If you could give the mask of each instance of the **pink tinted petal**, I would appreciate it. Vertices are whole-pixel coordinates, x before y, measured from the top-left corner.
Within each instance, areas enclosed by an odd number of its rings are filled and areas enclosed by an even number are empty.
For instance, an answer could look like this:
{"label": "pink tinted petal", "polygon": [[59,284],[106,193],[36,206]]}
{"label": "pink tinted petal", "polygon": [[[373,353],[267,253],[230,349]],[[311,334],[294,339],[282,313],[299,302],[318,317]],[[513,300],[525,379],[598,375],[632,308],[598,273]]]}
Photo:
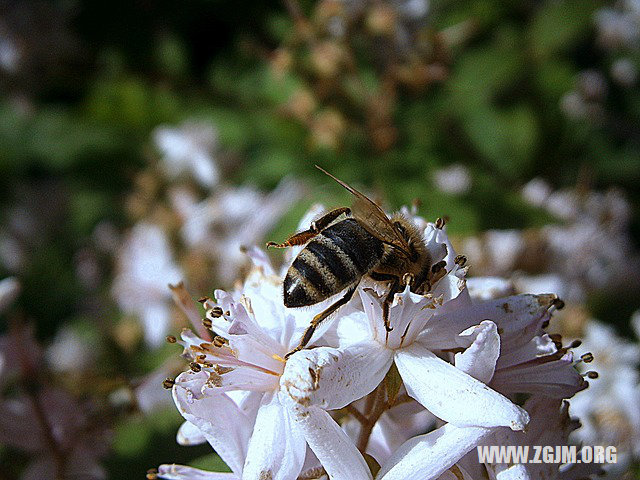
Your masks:
{"label": "pink tinted petal", "polygon": [[452,365],[439,358],[421,344],[417,342],[396,352],[395,361],[409,394],[435,415],[444,420],[459,426],[479,426],[486,427],[507,426],[515,430],[522,430],[529,420],[527,413],[508,399]]}
{"label": "pink tinted petal", "polygon": [[[242,472],[248,441],[253,425],[252,419],[247,417],[229,397],[223,393],[197,398],[192,391],[184,387],[179,378],[189,374],[184,373],[179,376],[173,389],[173,397],[178,409],[186,420],[196,426],[200,430],[207,440],[232,470],[237,473]],[[200,376],[201,381],[206,380],[207,374]]]}
{"label": "pink tinted petal", "polygon": [[517,393],[543,394],[556,399],[567,398],[586,388],[588,384],[573,366],[573,354],[569,352],[557,360],[554,356],[538,357],[524,363],[506,368],[497,370],[490,384],[494,388],[506,394]]}
{"label": "pink tinted petal", "polygon": [[455,366],[459,369],[476,379],[484,383],[488,383],[493,376],[500,351],[500,338],[495,324],[490,321],[484,321],[479,325],[468,329],[460,334],[461,337],[467,337],[474,340],[464,352],[455,354]]}
{"label": "pink tinted petal", "polygon": [[264,396],[256,418],[255,424],[249,445],[242,476],[243,480],[259,480],[263,479],[282,480],[296,478],[302,469],[306,451],[306,444],[303,434],[293,423],[290,418],[289,413],[280,403],[277,395],[269,393]]}
{"label": "pink tinted petal", "polygon": [[239,477],[233,473],[221,472],[209,472],[191,467],[172,464],[173,465],[163,464],[158,469],[158,477],[167,480],[239,480]]}
{"label": "pink tinted petal", "polygon": [[283,401],[287,402],[293,420],[303,433],[308,444],[317,457],[331,479],[371,480],[372,476],[364,459],[356,447],[346,434],[327,412],[317,407],[301,405],[288,397]]}
{"label": "pink tinted petal", "polygon": [[423,334],[424,341],[429,341],[429,337],[439,338],[440,348],[449,348],[453,346],[445,343],[452,331],[458,333],[484,320],[491,320],[497,325],[501,332],[503,348],[516,348],[527,343],[537,334],[541,334],[541,325],[550,317],[549,310],[556,297],[555,295],[518,295],[509,297],[486,301],[475,301],[467,307],[447,311],[443,313],[437,312],[427,326],[428,334]]}
{"label": "pink tinted petal", "polygon": [[205,339],[210,339],[210,335],[206,328],[203,326],[202,321],[203,316],[200,311],[196,306],[196,302],[191,298],[182,281],[176,285],[169,284],[168,286],[171,291],[174,302],[187,317],[198,335]]}
{"label": "pink tinted petal", "polygon": [[411,479],[430,480],[435,479],[457,462],[463,456],[472,449],[485,437],[491,433],[491,429],[476,427],[457,427],[450,424],[446,424],[430,433],[412,438],[403,444],[382,467],[377,477],[378,480],[402,480]]}
{"label": "pink tinted petal", "polygon": [[177,434],[177,443],[184,446],[188,446],[201,444],[206,442],[206,437],[202,433],[198,427],[194,425],[187,421],[185,421],[180,427]]}
{"label": "pink tinted petal", "polygon": [[365,342],[342,349],[323,347],[297,352],[289,358],[280,382],[281,395],[286,395],[296,402],[302,404],[319,406],[326,409],[334,409],[341,408],[373,391],[383,379],[392,362],[392,352],[382,347],[376,342]]}

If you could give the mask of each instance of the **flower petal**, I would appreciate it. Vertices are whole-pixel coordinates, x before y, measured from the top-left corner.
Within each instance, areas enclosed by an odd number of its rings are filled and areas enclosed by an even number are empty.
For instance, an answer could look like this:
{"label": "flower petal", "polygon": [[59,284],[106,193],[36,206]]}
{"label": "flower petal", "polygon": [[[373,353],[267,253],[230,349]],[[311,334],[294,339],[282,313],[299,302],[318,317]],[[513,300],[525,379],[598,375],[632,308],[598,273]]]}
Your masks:
{"label": "flower petal", "polygon": [[409,394],[439,418],[459,426],[480,426],[485,427],[508,426],[515,430],[522,430],[529,420],[528,414],[505,397],[486,386],[486,385],[441,359],[418,342],[396,352],[395,361]]}
{"label": "flower petal", "polygon": [[470,337],[474,342],[463,352],[455,355],[455,366],[459,369],[486,384],[493,377],[500,351],[500,338],[495,323],[488,321],[483,321],[479,325],[466,330],[459,335],[462,337]]}
{"label": "flower petal", "polygon": [[391,365],[393,357],[392,352],[376,342],[364,342],[341,349],[323,347],[297,352],[289,358],[280,382],[281,393],[289,397],[295,402],[306,405],[315,405],[327,409],[341,408],[371,392],[380,384]]}
{"label": "flower petal", "polygon": [[177,441],[179,445],[185,446],[198,445],[206,442],[206,437],[202,433],[198,427],[191,423],[186,420],[180,427],[177,434]]}
{"label": "flower petal", "polygon": [[472,449],[485,437],[491,433],[492,429],[477,427],[457,427],[451,424],[447,424],[429,433],[412,438],[403,444],[382,467],[377,478],[381,480],[403,480],[411,478],[418,478],[422,480],[428,480],[435,479],[457,462],[463,456]]}
{"label": "flower petal", "polygon": [[285,396],[293,419],[304,435],[308,444],[317,457],[331,479],[371,480],[372,476],[368,466],[361,454],[353,443],[342,429],[331,417],[327,412],[318,407],[302,405],[289,397]]}
{"label": "flower petal", "polygon": [[223,472],[209,472],[187,466],[172,464],[173,465],[163,464],[158,469],[158,478],[169,480],[237,480],[240,478],[233,473]]}
{"label": "flower petal", "polygon": [[225,393],[197,398],[200,392],[191,390],[198,385],[198,379],[203,385],[207,378],[207,374],[203,372],[197,375],[186,372],[178,377],[173,388],[173,397],[178,409],[185,419],[199,429],[211,445],[234,472],[238,473],[242,472],[248,441],[253,425],[253,419],[246,415]]}
{"label": "flower petal", "polygon": [[268,478],[274,480],[284,480],[298,477],[304,462],[306,450],[306,443],[301,431],[293,424],[288,411],[281,405],[277,395],[269,393],[264,396],[256,418],[255,424],[249,445],[242,475],[243,480]]}

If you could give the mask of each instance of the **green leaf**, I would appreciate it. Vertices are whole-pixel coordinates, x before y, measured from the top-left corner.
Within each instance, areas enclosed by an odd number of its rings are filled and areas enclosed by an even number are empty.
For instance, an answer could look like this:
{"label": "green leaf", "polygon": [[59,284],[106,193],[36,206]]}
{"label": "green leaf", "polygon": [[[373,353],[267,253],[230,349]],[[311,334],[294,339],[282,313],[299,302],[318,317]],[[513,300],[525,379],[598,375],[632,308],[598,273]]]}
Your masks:
{"label": "green leaf", "polygon": [[528,34],[534,55],[541,57],[546,57],[560,52],[567,51],[576,46],[581,40],[585,40],[593,26],[593,15],[595,8],[601,3],[595,0],[565,0],[559,1],[545,2],[543,7],[538,11],[531,24]]}
{"label": "green leaf", "polygon": [[403,382],[395,363],[392,363],[391,367],[387,373],[384,380],[387,396],[387,401],[389,405],[393,405],[398,395],[400,389],[403,384]]}

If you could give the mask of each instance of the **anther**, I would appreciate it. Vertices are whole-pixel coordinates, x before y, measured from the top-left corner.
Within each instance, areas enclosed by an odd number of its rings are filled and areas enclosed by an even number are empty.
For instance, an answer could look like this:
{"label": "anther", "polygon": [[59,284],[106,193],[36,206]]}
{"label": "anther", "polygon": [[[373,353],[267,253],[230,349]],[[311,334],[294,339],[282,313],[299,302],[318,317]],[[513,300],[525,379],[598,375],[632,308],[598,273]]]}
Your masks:
{"label": "anther", "polygon": [[212,320],[208,318],[204,318],[203,320],[202,318],[202,324],[205,328],[210,329],[212,328],[213,324],[212,325]]}
{"label": "anther", "polygon": [[205,296],[200,298],[197,301],[202,304],[206,303],[209,299],[209,298]]}
{"label": "anther", "polygon": [[572,341],[569,347],[570,348],[577,348],[582,345],[582,341],[578,339],[573,341]]}
{"label": "anther", "polygon": [[459,255],[455,257],[454,262],[456,264],[460,266],[460,267],[464,267],[465,266],[467,261],[467,257],[463,255]]}
{"label": "anther", "polygon": [[438,262],[432,266],[431,271],[431,272],[435,274],[441,270],[446,267],[446,263],[443,259],[442,261]]}
{"label": "anther", "polygon": [[437,229],[441,229],[445,226],[446,222],[444,218],[442,218],[440,217],[436,219],[435,226]]}
{"label": "anther", "polygon": [[223,346],[224,345],[228,344],[228,340],[225,338],[221,336],[215,336],[213,340],[213,345],[218,348]]}
{"label": "anther", "polygon": [[549,325],[550,324],[549,320],[545,320],[541,325],[541,328],[546,329]]}
{"label": "anther", "polygon": [[196,362],[191,362],[190,365],[190,369],[194,372],[200,372],[202,369],[201,365]]}
{"label": "anther", "polygon": [[222,316],[223,312],[222,308],[218,306],[214,307],[210,310],[210,312],[212,317],[217,318]]}
{"label": "anther", "polygon": [[171,389],[175,384],[175,380],[170,378],[166,378],[163,382],[162,384],[165,389]]}
{"label": "anther", "polygon": [[599,376],[600,375],[596,372],[594,371],[590,371],[586,373],[586,376],[590,379],[597,379]]}
{"label": "anther", "polygon": [[589,363],[593,361],[594,360],[594,356],[591,352],[587,352],[581,356],[581,360],[585,363]]}
{"label": "anther", "polygon": [[166,341],[171,344],[175,344],[177,341],[176,337],[172,335],[168,335],[166,338]]}
{"label": "anther", "polygon": [[564,308],[565,306],[565,302],[559,298],[557,298],[553,300],[552,305],[553,306],[557,309],[560,310]]}
{"label": "anther", "polygon": [[154,468],[150,468],[152,469],[147,470],[146,475],[146,479],[149,480],[155,480],[159,477],[157,477],[158,473],[158,470]]}

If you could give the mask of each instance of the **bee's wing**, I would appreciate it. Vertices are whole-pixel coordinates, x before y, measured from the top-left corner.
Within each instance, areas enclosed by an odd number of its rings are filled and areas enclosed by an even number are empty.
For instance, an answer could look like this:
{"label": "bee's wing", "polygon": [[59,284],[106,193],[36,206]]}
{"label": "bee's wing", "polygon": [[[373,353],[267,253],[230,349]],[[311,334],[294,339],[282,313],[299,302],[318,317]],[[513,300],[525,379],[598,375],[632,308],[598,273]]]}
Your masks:
{"label": "bee's wing", "polygon": [[355,199],[352,209],[352,213],[357,219],[361,220],[371,233],[385,242],[399,249],[408,256],[409,246],[398,230],[393,224],[383,210],[373,201],[363,194],[318,166],[316,165],[317,168],[333,179],[347,190],[354,195]]}

